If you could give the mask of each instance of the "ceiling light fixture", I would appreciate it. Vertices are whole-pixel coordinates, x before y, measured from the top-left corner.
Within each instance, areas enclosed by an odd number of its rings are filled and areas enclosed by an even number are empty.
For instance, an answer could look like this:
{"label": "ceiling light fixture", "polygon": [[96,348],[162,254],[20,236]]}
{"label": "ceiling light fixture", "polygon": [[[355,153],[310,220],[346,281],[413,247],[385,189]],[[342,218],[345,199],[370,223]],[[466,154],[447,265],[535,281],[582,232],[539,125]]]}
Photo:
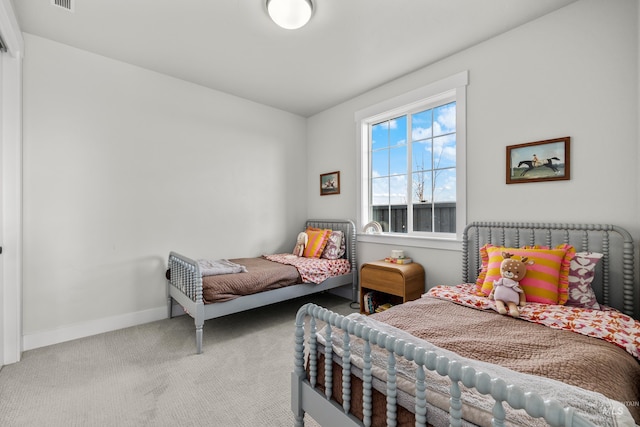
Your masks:
{"label": "ceiling light fixture", "polygon": [[313,5],[311,0],[266,0],[267,11],[271,19],[279,26],[286,29],[297,29],[302,27],[308,23],[313,12]]}

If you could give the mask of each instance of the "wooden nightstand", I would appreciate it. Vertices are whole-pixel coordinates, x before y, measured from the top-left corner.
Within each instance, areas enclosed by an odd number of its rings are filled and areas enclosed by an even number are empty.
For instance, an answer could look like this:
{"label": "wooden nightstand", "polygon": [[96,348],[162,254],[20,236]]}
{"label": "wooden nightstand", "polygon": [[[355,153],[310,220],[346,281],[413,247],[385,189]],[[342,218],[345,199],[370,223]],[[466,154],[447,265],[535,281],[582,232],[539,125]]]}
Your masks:
{"label": "wooden nightstand", "polygon": [[415,263],[405,264],[395,264],[383,261],[374,261],[362,265],[360,273],[360,313],[367,313],[364,303],[364,295],[370,291],[377,291],[383,302],[388,302],[394,305],[417,299],[424,293],[425,285],[425,275],[424,268],[419,264]]}

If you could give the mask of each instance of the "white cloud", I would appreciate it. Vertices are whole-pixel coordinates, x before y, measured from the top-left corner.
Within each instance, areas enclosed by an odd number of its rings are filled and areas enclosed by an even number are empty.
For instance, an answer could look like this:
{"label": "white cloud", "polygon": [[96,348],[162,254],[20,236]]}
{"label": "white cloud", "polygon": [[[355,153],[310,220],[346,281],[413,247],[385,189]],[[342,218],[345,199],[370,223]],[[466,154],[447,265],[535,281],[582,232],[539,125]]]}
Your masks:
{"label": "white cloud", "polygon": [[439,128],[434,134],[436,134],[444,132],[448,132],[455,129],[456,125],[456,110],[455,106],[451,104],[437,109],[437,115],[435,118],[435,122]]}
{"label": "white cloud", "polygon": [[417,127],[412,130],[412,141],[416,141],[424,139],[429,138],[432,136],[432,129],[431,127],[425,128],[427,127]]}

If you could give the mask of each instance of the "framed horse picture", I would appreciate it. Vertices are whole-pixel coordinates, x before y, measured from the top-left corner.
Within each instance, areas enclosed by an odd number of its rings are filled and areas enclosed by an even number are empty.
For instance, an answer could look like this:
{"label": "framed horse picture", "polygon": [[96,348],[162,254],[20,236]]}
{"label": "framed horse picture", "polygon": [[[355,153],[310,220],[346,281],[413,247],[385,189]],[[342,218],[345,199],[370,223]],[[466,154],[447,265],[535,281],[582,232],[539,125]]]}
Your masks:
{"label": "framed horse picture", "polygon": [[508,146],[506,148],[506,183],[508,184],[547,181],[570,180],[570,137],[564,137],[553,139]]}

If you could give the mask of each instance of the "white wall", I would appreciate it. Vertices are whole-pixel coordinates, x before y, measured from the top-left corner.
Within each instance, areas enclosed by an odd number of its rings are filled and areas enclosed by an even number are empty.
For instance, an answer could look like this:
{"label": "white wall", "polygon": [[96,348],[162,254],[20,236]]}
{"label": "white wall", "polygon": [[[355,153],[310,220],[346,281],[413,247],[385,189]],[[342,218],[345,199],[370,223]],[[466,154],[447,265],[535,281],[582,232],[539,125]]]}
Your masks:
{"label": "white wall", "polygon": [[0,263],[0,366],[18,361],[21,355],[22,343],[21,325],[22,321],[22,198],[22,59],[24,43],[10,0],[0,0],[0,33],[6,48],[5,52],[0,53],[0,174],[1,187],[0,216],[1,229],[0,234],[0,244],[3,248]]}
{"label": "white wall", "polygon": [[[332,215],[357,218],[355,170],[358,158],[354,112],[464,70],[469,70],[470,83],[467,94],[467,221],[490,220],[613,223],[629,229],[637,240],[640,236],[638,205],[638,0],[609,2],[582,0],[544,17],[389,83],[308,119],[309,211],[318,216]],[[571,181],[505,185],[505,146],[565,136],[571,136]],[[460,252],[408,247],[406,252],[426,267],[428,287],[440,284],[452,284],[460,282]],[[314,184],[319,173],[337,168],[343,171],[342,190],[340,196],[319,197]],[[359,263],[388,256],[391,246],[359,242]]]}
{"label": "white wall", "polygon": [[306,217],[306,164],[306,120],[301,117],[30,35],[25,33],[24,86],[24,343],[26,349],[167,316],[164,271],[170,249],[195,257],[243,257],[290,250]]}

